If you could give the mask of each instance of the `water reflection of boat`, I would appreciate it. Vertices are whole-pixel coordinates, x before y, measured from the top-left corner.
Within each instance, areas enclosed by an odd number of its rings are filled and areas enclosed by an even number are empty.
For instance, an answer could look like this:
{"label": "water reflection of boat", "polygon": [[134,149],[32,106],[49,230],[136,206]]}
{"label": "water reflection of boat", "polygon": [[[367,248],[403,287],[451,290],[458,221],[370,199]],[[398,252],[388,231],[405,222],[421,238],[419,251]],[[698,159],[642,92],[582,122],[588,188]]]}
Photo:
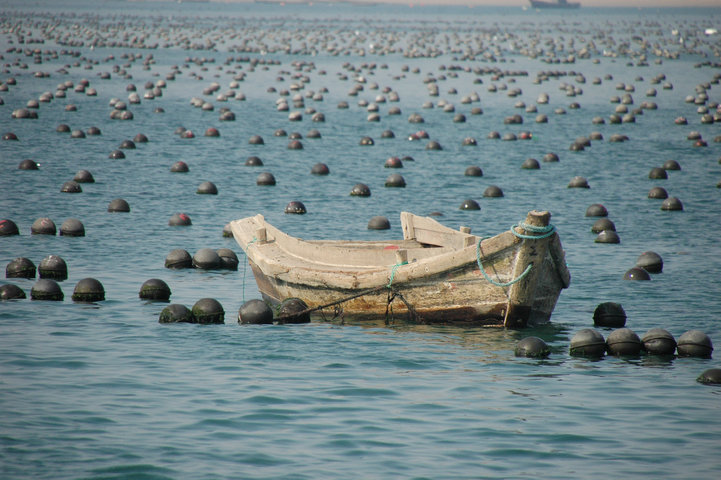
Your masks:
{"label": "water reflection of boat", "polygon": [[392,307],[396,315],[407,315],[415,322],[518,327],[548,322],[561,290],[569,285],[570,279],[559,237],[550,223],[550,213],[531,211],[524,222],[491,238],[472,236],[469,229],[453,230],[428,217],[421,217],[405,212],[400,215],[404,239],[393,241],[307,241],[286,234],[266,222],[262,215],[237,220],[230,223],[234,238],[245,251],[261,294],[266,301],[276,304],[289,297],[301,298],[311,308],[339,308],[347,318],[372,320],[386,317]]}
{"label": "water reflection of boat", "polygon": [[570,2],[566,0],[545,1],[543,0],[529,0],[532,7],[540,9],[561,8],[571,9],[580,7],[580,3],[576,2]]}

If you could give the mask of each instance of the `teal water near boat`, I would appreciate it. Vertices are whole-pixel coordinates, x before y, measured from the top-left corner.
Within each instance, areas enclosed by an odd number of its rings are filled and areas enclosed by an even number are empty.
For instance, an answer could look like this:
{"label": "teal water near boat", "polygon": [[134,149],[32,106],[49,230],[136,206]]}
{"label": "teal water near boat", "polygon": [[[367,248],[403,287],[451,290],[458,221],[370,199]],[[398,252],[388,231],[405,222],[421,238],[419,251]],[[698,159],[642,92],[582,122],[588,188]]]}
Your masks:
{"label": "teal water near boat", "polygon": [[[717,226],[721,173],[720,123],[702,123],[697,104],[685,102],[705,82],[709,103],[718,101],[716,38],[702,33],[721,18],[720,10],[586,9],[560,14],[497,8],[373,6],[338,4],[289,5],[153,2],[14,2],[2,5],[0,96],[0,134],[15,132],[20,141],[0,141],[0,217],[15,220],[22,235],[0,238],[0,264],[22,256],[37,264],[48,254],[62,255],[70,268],[62,302],[19,300],[0,303],[0,476],[4,479],[117,479],[558,478],[717,478],[720,388],[695,382],[702,371],[720,366],[718,359],[637,357],[590,360],[569,356],[569,341],[578,330],[592,326],[595,306],[610,301],[621,303],[636,334],[661,326],[678,338],[688,329],[702,330],[720,345]],[[300,238],[384,240],[401,237],[398,212],[443,213],[437,220],[450,227],[469,226],[476,235],[491,236],[522,220],[530,209],[549,210],[563,243],[573,284],[561,294],[548,326],[523,330],[414,325],[398,318],[376,323],[314,322],[306,325],[238,326],[235,315],[242,302],[260,295],[236,241],[220,234],[226,222],[261,213],[278,228]],[[158,324],[159,313],[167,304],[139,300],[138,290],[150,278],[162,278],[172,289],[171,301],[191,307],[200,298],[215,297],[225,308],[225,325]],[[232,248],[242,261],[238,271],[168,270],[163,261],[171,249]],[[86,237],[29,235],[32,222],[48,216],[58,225],[71,216],[85,223]],[[603,203],[622,243],[596,244],[587,206]],[[623,274],[649,249],[663,256],[664,270],[646,282],[623,281]],[[70,300],[75,284],[86,277],[99,279],[107,299],[90,305]],[[514,357],[515,343],[529,335],[542,337],[552,348],[547,360]],[[633,96],[630,112],[646,101],[657,104],[626,123],[609,122],[624,92]],[[646,193],[658,185],[683,202],[684,211],[663,211]],[[402,157],[406,188],[384,188],[389,156]],[[60,193],[60,186],[82,168],[96,179],[78,194]],[[11,114],[47,91],[56,98],[38,106],[38,120],[12,118]],[[97,97],[67,89],[65,99],[56,96],[57,84],[87,78]],[[176,65],[180,72],[155,99],[144,99],[145,83],[163,81]],[[30,40],[68,29],[81,44],[36,43]],[[125,100],[134,120],[110,120],[112,98]],[[140,132],[149,138],[117,160],[107,156]],[[663,180],[648,179],[649,171],[673,158],[681,164]],[[55,131],[59,123],[84,132],[96,125],[103,134],[77,139]],[[285,88],[290,110],[303,112],[303,121],[291,122],[275,103]],[[603,137],[581,151],[569,151],[572,141],[597,130]],[[302,134],[303,150],[288,150],[289,138],[274,136],[281,129]],[[237,88],[247,100],[216,100],[242,72]],[[390,218],[391,230],[367,230],[368,219],[379,214]],[[488,140],[490,133],[532,133],[531,140]],[[153,48],[99,45],[109,39],[132,42],[135,35]],[[191,216],[191,227],[168,227],[168,219],[178,211]],[[360,100],[379,104],[380,122],[369,122]],[[427,140],[407,140],[421,128],[444,150],[426,150]],[[598,49],[572,63],[563,63],[592,39]],[[434,55],[380,54],[381,49],[411,47]],[[130,213],[106,212],[114,197],[129,201]],[[275,187],[256,186],[256,177],[265,170],[276,176]],[[36,279],[1,279],[29,293]],[[375,102],[386,86],[399,94],[399,102]],[[284,214],[290,201],[303,201],[307,215]],[[371,197],[348,196],[355,183],[368,184]],[[217,184],[218,195],[195,194],[204,180]],[[537,35],[545,52],[534,57],[525,49]],[[329,165],[328,177],[309,174],[318,161]],[[567,188],[575,175],[587,178],[590,188]],[[168,171],[178,159],[190,164],[186,175]],[[214,104],[213,112],[190,105],[193,96]],[[129,83],[135,84],[142,103],[128,104]],[[24,158],[40,163],[36,172],[16,168]],[[529,156],[540,160],[538,171],[519,168]],[[469,197],[480,203],[480,212],[458,208]],[[223,106],[235,112],[235,122],[218,121]],[[482,197],[491,184],[501,187],[504,197]],[[192,140],[173,134],[179,125],[196,132]],[[696,130],[708,144],[697,148],[687,137]],[[482,178],[463,175],[469,164],[482,167]],[[312,122],[307,106],[325,114],[326,122]],[[436,78],[438,97],[430,96],[425,78]],[[244,166],[249,155],[263,159],[263,168]],[[487,54],[464,60],[466,49],[482,48]],[[364,90],[348,95],[359,76],[365,77]],[[679,59],[655,56],[656,49],[679,53]],[[422,125],[407,122],[412,112],[424,116]],[[524,124],[503,123],[505,118],[518,113]],[[249,145],[251,135],[262,135],[265,145]],[[559,162],[542,162],[547,152],[557,152]],[[292,97],[301,94],[306,107],[294,108]],[[210,96],[202,93],[214,81],[221,88]],[[219,129],[219,138],[202,135],[209,126]],[[630,137],[625,143],[608,141],[614,133]],[[359,146],[362,136],[373,137],[375,146]],[[326,87],[322,101],[305,97]],[[536,103],[541,92],[550,95],[549,104]],[[476,147],[461,145],[467,136],[477,139]],[[454,105],[456,112],[445,112],[440,99]],[[302,91],[289,88],[307,75]],[[535,123],[537,114],[547,114],[549,123]],[[475,91],[481,101],[462,102]],[[569,84],[583,91],[570,98]],[[315,127],[322,138],[306,135]],[[549,80],[533,82],[544,71]]]}

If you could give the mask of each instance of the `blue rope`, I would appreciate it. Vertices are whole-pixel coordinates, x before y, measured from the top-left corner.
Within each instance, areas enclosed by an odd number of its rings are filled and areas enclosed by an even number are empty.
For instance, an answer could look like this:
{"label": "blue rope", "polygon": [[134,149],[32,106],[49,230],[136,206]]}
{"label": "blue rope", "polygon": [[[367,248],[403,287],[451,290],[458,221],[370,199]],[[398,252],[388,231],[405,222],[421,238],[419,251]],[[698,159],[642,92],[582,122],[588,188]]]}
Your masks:
{"label": "blue rope", "polygon": [[[247,252],[246,255],[246,262],[244,262],[243,274],[242,289],[242,300],[244,304],[245,302],[245,282],[247,266],[249,262],[247,258]],[[253,237],[253,238],[246,246],[246,251],[249,246],[257,241],[257,237]]]}
{"label": "blue rope", "polygon": [[486,273],[482,264],[480,251],[481,249],[481,243],[484,238],[482,236],[478,241],[476,250],[477,256],[477,263],[481,272],[487,281],[492,284],[498,287],[504,288],[512,285],[520,281],[527,276],[533,267],[533,263],[529,263],[525,270],[522,272],[520,276],[508,282],[502,283],[494,280]]}
{"label": "blue rope", "polygon": [[[547,226],[535,226],[522,222],[519,224],[515,224],[511,226],[510,230],[513,234],[519,238],[524,239],[541,239],[548,238],[556,232],[556,229],[554,225],[550,224]],[[521,234],[516,231],[517,226],[523,229],[535,233],[539,233],[543,235],[531,235]]]}
{"label": "blue rope", "polygon": [[389,282],[386,286],[389,290],[392,286],[392,285],[397,268],[403,265],[407,265],[409,263],[406,261],[404,262],[398,263],[393,266]]}
{"label": "blue rope", "polygon": [[[555,226],[551,224],[547,226],[536,226],[521,222],[522,223],[512,225],[510,230],[517,238],[533,240],[548,238],[556,232]],[[488,282],[496,286],[504,288],[512,285],[520,281],[526,277],[533,267],[533,263],[529,263],[525,270],[516,278],[508,282],[502,283],[491,279],[485,270],[482,264],[480,248],[483,237],[478,240],[476,251],[477,255],[477,263],[481,272]],[[521,234],[516,231],[517,227],[541,235],[531,235]]]}

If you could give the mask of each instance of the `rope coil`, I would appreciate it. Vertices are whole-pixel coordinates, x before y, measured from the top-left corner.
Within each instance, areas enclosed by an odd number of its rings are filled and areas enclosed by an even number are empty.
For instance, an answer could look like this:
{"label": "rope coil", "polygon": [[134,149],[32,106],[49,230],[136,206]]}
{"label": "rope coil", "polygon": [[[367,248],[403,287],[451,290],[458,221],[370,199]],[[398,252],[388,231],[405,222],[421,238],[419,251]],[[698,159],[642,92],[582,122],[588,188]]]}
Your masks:
{"label": "rope coil", "polygon": [[[556,229],[554,225],[550,224],[547,226],[535,226],[522,222],[519,224],[515,224],[511,226],[510,231],[517,237],[523,239],[541,239],[548,238],[556,232]],[[542,235],[529,235],[518,233],[516,230],[517,226],[527,231],[535,233],[539,233]]]}

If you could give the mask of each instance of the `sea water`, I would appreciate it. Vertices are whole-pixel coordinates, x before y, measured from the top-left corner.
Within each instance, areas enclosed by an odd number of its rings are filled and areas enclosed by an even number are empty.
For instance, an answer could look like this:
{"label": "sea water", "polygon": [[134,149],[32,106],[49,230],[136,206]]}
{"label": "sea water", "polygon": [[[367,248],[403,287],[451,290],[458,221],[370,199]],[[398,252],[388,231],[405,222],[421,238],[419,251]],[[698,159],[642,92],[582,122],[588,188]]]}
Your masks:
{"label": "sea water", "polygon": [[[718,232],[721,178],[719,124],[702,124],[695,104],[684,101],[717,73],[719,39],[702,32],[720,18],[719,10],[591,9],[552,14],[517,9],[326,4],[293,5],[136,2],[15,2],[2,6],[2,81],[18,80],[1,93],[0,133],[15,132],[20,141],[0,141],[0,217],[15,220],[22,235],[0,239],[1,265],[22,256],[38,264],[47,254],[61,255],[70,267],[62,302],[19,300],[0,303],[0,478],[186,479],[487,478],[715,478],[719,475],[721,388],[695,382],[701,371],[719,366],[717,359],[636,357],[589,360],[569,356],[568,343],[577,330],[593,326],[593,311],[600,302],[620,302],[628,315],[627,326],[640,335],[657,326],[678,336],[694,328],[721,342]],[[286,232],[306,238],[399,239],[399,212],[440,213],[439,222],[487,236],[506,230],[533,209],[549,210],[564,247],[573,282],[561,295],[550,325],[520,331],[407,324],[401,317],[373,324],[316,320],[307,325],[238,326],[235,312],[244,301],[260,296],[240,245],[220,234],[226,222],[259,213]],[[165,279],[172,291],[171,302],[190,306],[203,297],[216,298],[225,308],[225,325],[158,324],[158,314],[168,304],[139,300],[140,285],[149,278]],[[193,252],[203,248],[232,248],[242,261],[238,271],[165,270],[164,257],[176,247]],[[518,50],[535,38],[556,40],[559,60],[591,40],[603,44],[603,32],[638,54],[628,56],[599,51],[574,63],[548,63]],[[328,88],[322,101],[304,100],[327,118],[324,123],[288,121],[288,113],[275,110],[278,91],[290,88],[295,72],[309,77],[301,93]],[[157,98],[130,105],[133,121],[110,120],[110,99],[127,100],[127,85],[134,82],[142,98],[145,84],[163,79],[176,65],[180,71]],[[85,77],[98,92],[96,98],[68,89],[66,98],[40,104],[37,120],[11,118],[11,112],[68,79],[76,85]],[[632,109],[650,100],[659,107],[636,115],[636,123],[609,124],[619,83],[634,86]],[[586,207],[601,202],[617,228],[621,244],[595,244]],[[30,224],[39,217],[82,220],[86,237],[30,235]],[[642,252],[652,250],[663,256],[664,270],[647,282],[622,280]],[[70,300],[75,283],[90,276],[103,282],[107,300],[84,305]],[[639,63],[637,36],[676,52],[682,35],[687,43],[679,58]],[[529,335],[542,337],[552,348],[547,360],[514,358],[515,342]],[[94,38],[121,39],[125,31],[144,32],[158,48],[90,46]],[[220,102],[202,90],[217,81],[223,93],[240,72],[246,101]],[[386,85],[399,94],[400,102],[379,103],[380,123],[369,122],[359,99],[373,103]],[[80,169],[90,170],[96,179],[79,194],[60,193],[60,186]],[[684,211],[666,212],[646,192],[660,185],[683,202]],[[69,30],[85,44],[30,43],[52,28]],[[107,157],[121,142],[142,132],[150,139],[118,161]],[[537,106],[550,120],[542,125],[514,103],[535,104],[539,93],[549,93],[551,102]],[[532,171],[519,168],[525,159],[556,151],[561,160]],[[54,130],[61,122],[81,131],[97,125],[103,135],[76,139]],[[479,38],[495,56],[464,59],[464,45]],[[648,172],[672,158],[681,164],[666,180],[649,180]],[[412,58],[397,52],[377,53],[392,43],[402,50],[435,46],[437,54]],[[582,152],[570,152],[571,142],[596,130],[605,137]],[[278,128],[303,134],[303,150],[288,150],[288,138],[273,136]],[[423,128],[444,150],[426,151],[426,141],[409,141],[407,136]],[[487,140],[490,131],[533,134],[533,140]],[[366,223],[375,214],[390,218],[390,231],[369,231]],[[107,204],[116,197],[129,201],[131,213],[107,213]],[[169,227],[168,218],[178,211],[191,216],[191,227]],[[406,188],[384,188],[384,179],[393,171],[404,175]],[[399,171],[382,168],[389,156],[412,156]],[[277,177],[275,187],[257,187],[254,179],[265,170]],[[369,199],[348,196],[353,185],[363,182],[372,189]],[[459,124],[436,103],[451,102],[467,121]],[[217,184],[219,195],[199,195],[194,192],[203,180]],[[287,43],[292,48],[235,50],[245,39],[252,46]],[[284,215],[285,204],[303,201],[307,215]],[[325,162],[332,172],[326,178],[309,174],[314,163]],[[36,279],[3,279],[29,293]],[[573,176],[587,177],[590,189],[566,188]],[[190,165],[189,174],[170,173],[169,166],[180,159]],[[18,170],[17,164],[28,157],[41,164],[38,171]],[[468,197],[480,202],[481,211],[462,211],[458,206]],[[215,104],[212,113],[190,105],[193,96]],[[709,146],[695,148],[686,136],[698,130]],[[424,78],[435,77],[440,96],[430,98]],[[503,198],[481,197],[490,184],[503,188]],[[310,48],[330,39],[342,54]],[[182,139],[173,132],[180,125],[195,132],[196,139]],[[223,105],[237,114],[234,122],[218,121]],[[539,72],[564,72],[539,84],[532,82]],[[363,92],[348,96],[359,75],[366,78]],[[482,178],[462,175],[468,165],[481,166]],[[243,166],[251,154],[262,158],[263,168]],[[523,125],[504,124],[505,116],[522,114]],[[673,89],[650,83],[661,72]],[[567,98],[563,82],[584,90]],[[629,136],[625,143],[608,142],[614,132]],[[209,126],[221,131],[218,139],[202,136]],[[409,124],[411,113],[422,114],[425,124]],[[711,101],[719,101],[717,82],[707,92]],[[250,145],[251,135],[262,135],[265,145]],[[373,137],[375,146],[359,146],[362,136]],[[41,49],[42,64],[24,50]],[[478,147],[460,145],[465,137],[475,137]],[[321,132],[320,139],[304,138],[313,127]],[[460,103],[474,91],[481,102]],[[512,74],[474,73],[476,67]],[[688,117],[688,126],[675,125],[677,116]],[[396,138],[380,138],[383,130],[393,130]],[[509,89],[488,92],[490,84]],[[396,105],[403,114],[386,115]],[[115,74],[120,65],[130,77]]]}

